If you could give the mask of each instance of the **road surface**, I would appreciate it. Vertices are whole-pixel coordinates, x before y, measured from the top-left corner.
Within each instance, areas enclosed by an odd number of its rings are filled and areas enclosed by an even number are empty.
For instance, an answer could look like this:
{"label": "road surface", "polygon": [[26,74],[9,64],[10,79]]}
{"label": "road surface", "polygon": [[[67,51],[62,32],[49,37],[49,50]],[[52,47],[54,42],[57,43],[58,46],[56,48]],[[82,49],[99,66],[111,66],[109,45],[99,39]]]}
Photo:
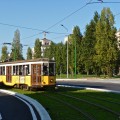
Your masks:
{"label": "road surface", "polygon": [[26,104],[20,100],[13,96],[3,93],[0,92],[0,120],[33,120],[30,110]]}
{"label": "road surface", "polygon": [[106,89],[111,90],[120,91],[120,80],[116,80],[112,79],[108,80],[110,79],[104,80],[92,79],[86,80],[88,79],[79,79],[81,80],[73,79],[69,80],[71,79],[67,80],[68,79],[57,79],[57,84],[62,85],[75,85],[81,87],[97,88],[102,89]]}

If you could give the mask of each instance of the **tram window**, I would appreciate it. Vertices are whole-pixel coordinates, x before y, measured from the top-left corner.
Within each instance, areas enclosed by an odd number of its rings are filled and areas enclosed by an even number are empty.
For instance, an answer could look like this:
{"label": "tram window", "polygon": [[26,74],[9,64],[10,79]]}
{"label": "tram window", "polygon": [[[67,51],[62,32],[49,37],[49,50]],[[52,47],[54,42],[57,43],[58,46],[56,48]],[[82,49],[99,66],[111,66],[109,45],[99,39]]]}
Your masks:
{"label": "tram window", "polygon": [[16,75],[16,68],[15,67],[17,66],[13,66],[13,75]]}
{"label": "tram window", "polygon": [[49,75],[51,76],[55,75],[55,64],[53,63],[49,63]]}
{"label": "tram window", "polygon": [[16,75],[19,75],[19,66],[16,66]]}
{"label": "tram window", "polygon": [[13,75],[18,75],[19,73],[19,71],[18,66],[13,66]]}
{"label": "tram window", "polygon": [[43,75],[48,75],[48,71],[49,73],[48,69],[48,65],[49,64],[45,63],[43,65]]}
{"label": "tram window", "polygon": [[5,67],[0,67],[0,75],[5,75]]}
{"label": "tram window", "polygon": [[30,74],[29,69],[29,65],[24,65],[24,75],[26,75]]}
{"label": "tram window", "polygon": [[19,75],[23,75],[23,66],[21,65],[19,65]]}

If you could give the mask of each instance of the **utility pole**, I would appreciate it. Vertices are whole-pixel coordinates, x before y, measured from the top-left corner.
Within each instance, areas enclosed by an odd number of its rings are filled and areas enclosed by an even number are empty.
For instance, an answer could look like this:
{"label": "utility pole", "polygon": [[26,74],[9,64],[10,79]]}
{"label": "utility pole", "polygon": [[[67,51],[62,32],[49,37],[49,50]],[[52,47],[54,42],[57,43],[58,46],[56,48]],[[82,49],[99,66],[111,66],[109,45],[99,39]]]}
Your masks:
{"label": "utility pole", "polygon": [[75,63],[74,68],[75,66],[75,72],[74,70],[75,74],[75,79],[76,77],[76,38],[75,40]]}
{"label": "utility pole", "polygon": [[[66,42],[67,44],[67,79],[69,77],[68,74],[69,76],[68,65],[68,46],[69,36],[68,34]],[[62,27],[67,30],[68,33],[68,30],[65,26],[61,24]]]}

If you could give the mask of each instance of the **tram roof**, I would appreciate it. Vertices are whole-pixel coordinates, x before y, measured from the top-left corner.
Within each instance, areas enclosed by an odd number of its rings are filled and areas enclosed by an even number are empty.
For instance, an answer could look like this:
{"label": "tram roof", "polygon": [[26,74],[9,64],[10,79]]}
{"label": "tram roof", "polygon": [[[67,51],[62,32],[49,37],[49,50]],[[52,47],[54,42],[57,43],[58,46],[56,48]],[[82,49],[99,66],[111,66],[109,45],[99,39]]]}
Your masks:
{"label": "tram roof", "polygon": [[55,62],[55,60],[51,60],[47,58],[37,58],[39,59],[34,59],[26,60],[12,61],[6,61],[8,62],[4,61],[2,62],[1,60],[0,64],[10,64],[21,63],[34,62]]}

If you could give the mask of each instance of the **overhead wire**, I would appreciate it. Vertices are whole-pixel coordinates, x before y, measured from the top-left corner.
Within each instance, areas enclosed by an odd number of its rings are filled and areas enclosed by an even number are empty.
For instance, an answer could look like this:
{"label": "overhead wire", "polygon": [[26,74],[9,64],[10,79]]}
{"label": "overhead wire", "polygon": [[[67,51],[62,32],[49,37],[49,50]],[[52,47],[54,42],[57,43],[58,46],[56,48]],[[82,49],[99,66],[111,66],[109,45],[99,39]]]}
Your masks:
{"label": "overhead wire", "polygon": [[[91,2],[94,0],[90,0],[90,1],[85,4],[85,5],[78,9],[73,12],[62,19],[48,28],[45,30],[48,30],[52,28],[63,21],[71,16],[85,7],[90,4],[104,3],[116,3],[114,4],[119,3],[120,3],[120,2],[104,2],[103,0],[98,2]],[[119,13],[114,16],[120,15],[120,13]],[[84,27],[82,30],[85,29]],[[62,23],[61,26],[63,26]],[[66,28],[65,27],[65,29],[66,29]],[[67,31],[68,31],[68,30],[67,29]],[[59,37],[58,36],[58,38],[59,38]]]}
{"label": "overhead wire", "polygon": [[59,21],[48,28],[45,30],[48,30],[52,28],[63,21],[68,18],[82,9],[88,5],[92,4],[103,3],[120,3],[120,2],[106,2],[102,1],[101,3],[101,1],[97,2],[92,2],[92,0],[91,0],[84,5],[78,9],[68,15]]}
{"label": "overhead wire", "polygon": [[[27,27],[16,25],[9,24],[0,22],[1,25],[5,25],[8,26],[21,28],[33,30],[40,31],[42,31],[38,33],[27,37],[21,39],[27,39],[38,35],[43,33],[44,32],[56,34],[67,34],[65,33],[60,33],[47,31],[50,29],[54,27],[55,26],[68,18],[79,11],[84,8],[88,5],[92,4],[105,3],[120,3],[120,2],[106,2],[102,1],[101,3],[101,1],[97,2],[91,2],[94,0],[91,0],[84,5],[78,9],[68,15],[62,19],[51,26],[49,27],[45,30],[36,29],[36,28]],[[119,15],[120,13],[118,14],[116,15]]]}
{"label": "overhead wire", "polygon": [[[0,22],[0,25],[4,25],[7,26],[20,28],[32,30],[38,31],[45,32],[45,30],[43,30],[35,28],[28,27],[16,25],[5,23]],[[61,34],[67,34],[65,33],[61,33],[49,31],[47,31],[48,33]],[[36,35],[37,35],[37,34],[36,33]]]}
{"label": "overhead wire", "polygon": [[[79,11],[85,7],[90,3],[93,1],[91,0],[90,1],[78,9],[68,15],[61,20],[49,27],[43,31],[43,32],[47,31],[55,26],[63,21],[71,16]],[[39,33],[35,34],[34,35],[23,38],[23,39],[27,39],[35,36],[39,34]],[[63,34],[63,33],[50,32],[50,33]],[[65,34],[66,34],[66,33],[65,32]]]}
{"label": "overhead wire", "polygon": [[15,27],[27,29],[39,31],[45,31],[43,30],[42,30],[34,28],[26,27],[15,25],[4,23],[0,22],[1,25],[7,25],[5,26]]}
{"label": "overhead wire", "polygon": [[62,19],[51,26],[46,29],[47,30],[48,30],[52,28],[63,21],[71,16],[79,11],[85,7],[90,3],[91,3],[92,0],[90,0],[90,1],[78,9],[68,15]]}

